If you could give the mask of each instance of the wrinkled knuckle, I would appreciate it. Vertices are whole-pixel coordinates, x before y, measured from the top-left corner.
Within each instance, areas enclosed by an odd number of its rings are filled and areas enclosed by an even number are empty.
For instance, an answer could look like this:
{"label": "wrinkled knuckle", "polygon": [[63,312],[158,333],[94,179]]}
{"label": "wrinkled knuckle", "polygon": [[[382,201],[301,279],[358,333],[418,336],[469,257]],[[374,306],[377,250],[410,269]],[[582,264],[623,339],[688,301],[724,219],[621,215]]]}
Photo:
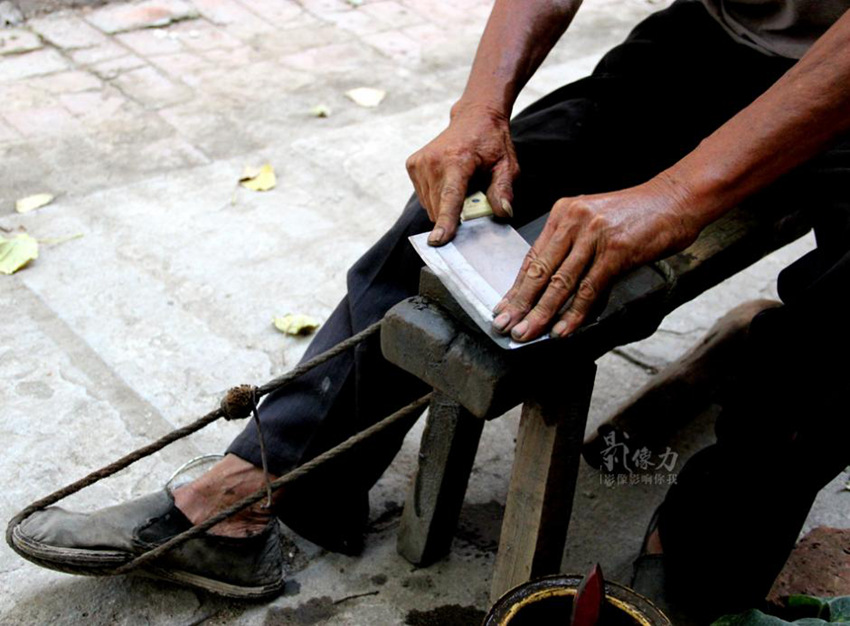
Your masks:
{"label": "wrinkled knuckle", "polygon": [[608,219],[604,216],[597,214],[590,217],[588,225],[591,231],[598,233],[604,232],[610,228],[610,223]]}
{"label": "wrinkled knuckle", "polygon": [[620,234],[612,234],[606,238],[605,245],[606,249],[615,256],[621,256],[625,255],[628,256],[633,246],[627,237],[625,237]]}
{"label": "wrinkled knuckle", "polygon": [[587,201],[581,196],[570,201],[565,209],[565,211],[571,219],[583,221],[590,219],[593,215],[593,210]]}
{"label": "wrinkled knuckle", "polygon": [[525,319],[529,321],[532,326],[543,325],[551,318],[554,312],[548,305],[541,303],[537,303],[539,304],[532,308],[526,316]]}
{"label": "wrinkled knuckle", "polygon": [[570,277],[560,272],[553,275],[550,279],[550,288],[559,293],[567,293],[570,291],[572,283]]}
{"label": "wrinkled knuckle", "polygon": [[464,167],[474,160],[468,150],[461,148],[452,148],[447,150],[445,156],[448,161],[460,167]]}
{"label": "wrinkled knuckle", "polygon": [[529,311],[531,307],[531,303],[524,297],[519,296],[514,299],[512,315],[512,319],[517,319],[522,317],[526,315]]}
{"label": "wrinkled knuckle", "polygon": [[598,290],[593,281],[585,279],[587,280],[582,281],[577,292],[579,298],[586,301],[592,300],[596,298],[598,294]]}
{"label": "wrinkled knuckle", "polygon": [[441,188],[440,195],[440,199],[444,201],[451,201],[457,199],[462,194],[459,188],[455,185],[450,184],[446,184]]}
{"label": "wrinkled knuckle", "polygon": [[424,165],[430,168],[435,168],[442,163],[443,159],[436,151],[429,151],[422,154],[420,158]]}
{"label": "wrinkled knuckle", "polygon": [[527,272],[528,277],[536,281],[540,281],[546,278],[551,273],[546,263],[541,259],[537,258],[530,263]]}
{"label": "wrinkled knuckle", "polygon": [[563,214],[568,212],[570,207],[570,200],[562,198],[556,201],[553,207],[552,213],[557,215],[558,214]]}
{"label": "wrinkled knuckle", "polygon": [[525,257],[523,261],[522,267],[522,271],[527,271],[531,264],[536,262],[538,258],[538,255],[535,249],[532,247],[528,252]]}

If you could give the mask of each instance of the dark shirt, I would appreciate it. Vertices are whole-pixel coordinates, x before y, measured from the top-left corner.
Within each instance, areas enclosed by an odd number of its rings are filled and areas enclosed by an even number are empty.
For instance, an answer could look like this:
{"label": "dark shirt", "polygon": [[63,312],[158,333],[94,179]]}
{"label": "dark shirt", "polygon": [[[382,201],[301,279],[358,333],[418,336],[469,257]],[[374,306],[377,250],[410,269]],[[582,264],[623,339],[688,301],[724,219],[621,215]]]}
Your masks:
{"label": "dark shirt", "polygon": [[701,0],[711,13],[735,39],[770,55],[799,59],[822,34],[850,8],[850,0]]}

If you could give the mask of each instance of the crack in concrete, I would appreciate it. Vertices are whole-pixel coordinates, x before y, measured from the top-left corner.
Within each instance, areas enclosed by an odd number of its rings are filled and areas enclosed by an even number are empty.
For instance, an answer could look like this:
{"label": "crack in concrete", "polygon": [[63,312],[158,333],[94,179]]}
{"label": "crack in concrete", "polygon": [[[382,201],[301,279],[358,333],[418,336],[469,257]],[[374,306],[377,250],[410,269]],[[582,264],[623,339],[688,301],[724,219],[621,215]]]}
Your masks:
{"label": "crack in concrete", "polygon": [[660,370],[659,368],[631,354],[620,348],[615,348],[609,352],[628,362],[629,363],[638,367],[650,375],[658,374]]}

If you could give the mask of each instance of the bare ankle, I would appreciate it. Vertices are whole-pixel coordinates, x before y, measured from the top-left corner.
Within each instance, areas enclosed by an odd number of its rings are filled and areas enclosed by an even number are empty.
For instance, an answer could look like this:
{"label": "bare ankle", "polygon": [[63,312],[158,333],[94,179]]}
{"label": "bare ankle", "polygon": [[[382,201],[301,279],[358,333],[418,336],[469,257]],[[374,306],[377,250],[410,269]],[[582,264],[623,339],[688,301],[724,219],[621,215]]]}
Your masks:
{"label": "bare ankle", "polygon": [[[174,494],[175,505],[195,526],[229,506],[262,488],[264,483],[262,470],[236,456],[228,455],[205,474],[193,482],[175,489]],[[271,511],[265,508],[262,502],[256,504],[213,527],[210,533],[230,536],[248,536],[261,531],[272,517]]]}
{"label": "bare ankle", "polygon": [[651,555],[658,555],[663,554],[663,547],[658,529],[655,529],[649,536],[647,539],[646,548],[646,554]]}

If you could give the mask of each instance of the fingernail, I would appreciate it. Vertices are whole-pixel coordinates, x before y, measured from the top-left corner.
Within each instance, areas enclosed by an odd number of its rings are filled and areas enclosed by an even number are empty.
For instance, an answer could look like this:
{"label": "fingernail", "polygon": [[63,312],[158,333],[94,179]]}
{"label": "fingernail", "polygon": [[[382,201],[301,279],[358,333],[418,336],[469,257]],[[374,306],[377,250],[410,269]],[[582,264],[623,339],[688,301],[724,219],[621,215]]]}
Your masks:
{"label": "fingernail", "polygon": [[441,243],[445,233],[444,229],[441,227],[436,227],[431,233],[428,238],[428,244],[435,245]]}
{"label": "fingernail", "polygon": [[506,298],[504,298],[494,307],[493,312],[496,314],[500,313],[502,309],[506,306],[508,302]]}
{"label": "fingernail", "polygon": [[562,337],[566,332],[568,325],[565,321],[559,321],[553,326],[551,333],[553,337]]}
{"label": "fingernail", "polygon": [[518,324],[512,329],[511,333],[514,339],[521,339],[526,333],[528,331],[529,325],[528,321],[523,321]]}
{"label": "fingernail", "polygon": [[501,202],[502,209],[507,213],[509,217],[513,218],[513,210],[510,202],[506,199],[502,197]]}
{"label": "fingernail", "polygon": [[510,321],[510,313],[502,313],[496,317],[493,322],[493,326],[496,330],[500,332],[504,330]]}

